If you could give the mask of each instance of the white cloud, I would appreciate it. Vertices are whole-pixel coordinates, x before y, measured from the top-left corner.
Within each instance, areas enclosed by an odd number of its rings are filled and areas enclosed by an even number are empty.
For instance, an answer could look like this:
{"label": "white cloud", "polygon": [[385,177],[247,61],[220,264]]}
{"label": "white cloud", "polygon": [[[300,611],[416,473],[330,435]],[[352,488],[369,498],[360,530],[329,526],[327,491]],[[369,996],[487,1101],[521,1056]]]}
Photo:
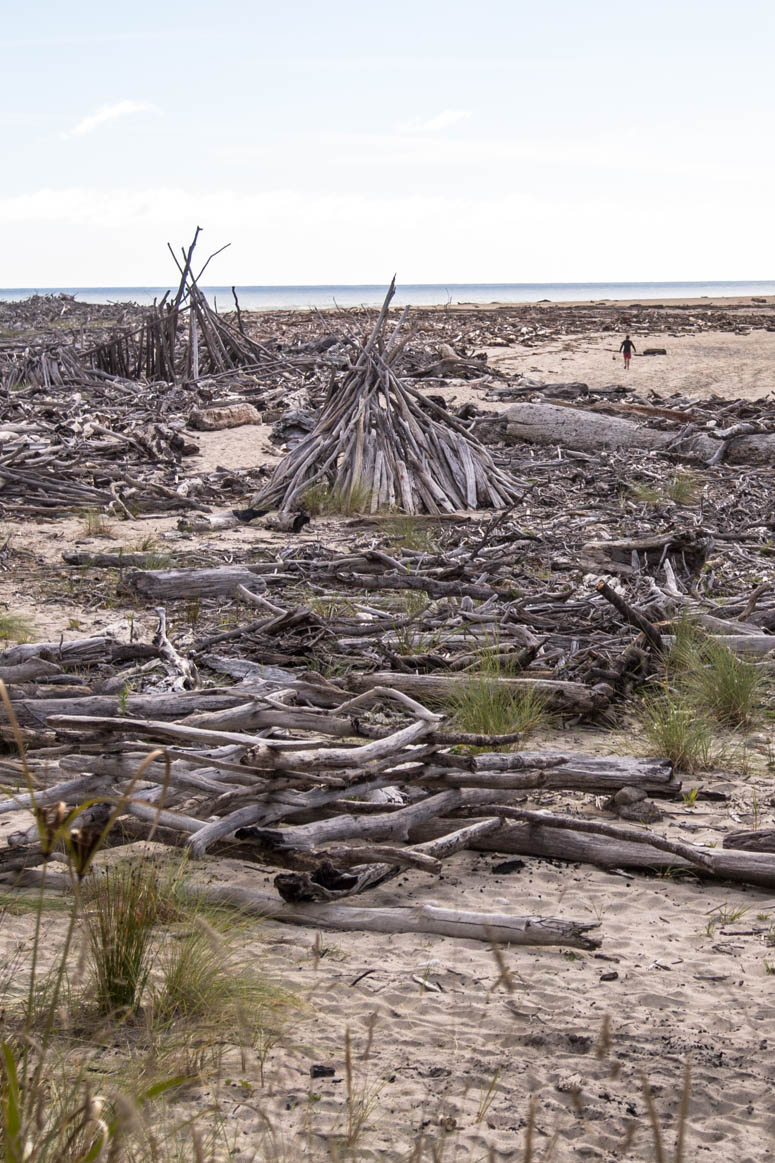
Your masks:
{"label": "white cloud", "polygon": [[[226,285],[380,282],[397,270],[401,282],[505,282],[758,277],[761,266],[761,222],[768,211],[769,189],[762,187],[749,204],[749,215],[739,218],[739,193],[716,188],[713,200],[658,198],[637,184],[624,199],[616,186],[606,197],[554,182],[555,190],[540,196],[513,184],[466,196],[451,187],[442,194],[406,193],[399,197],[295,189],[201,190],[164,186],[137,189],[78,187],[42,190],[0,198],[0,227],[9,226],[4,257],[4,281],[11,286],[162,286],[176,277],[164,244],[186,244],[198,222],[207,231],[200,244],[203,255],[231,240],[232,247],[214,263],[207,277]],[[718,229],[723,221],[735,221],[735,231]]]}
{"label": "white cloud", "polygon": [[105,124],[121,118],[139,113],[154,113],[159,111],[157,106],[147,102],[124,100],[113,104],[104,106],[80,120],[72,129],[62,134],[63,139],[89,134]]}
{"label": "white cloud", "polygon": [[399,127],[401,131],[411,133],[433,133],[441,131],[466,120],[470,119],[472,115],[470,111],[456,110],[445,110],[433,117],[423,120],[418,118]]}

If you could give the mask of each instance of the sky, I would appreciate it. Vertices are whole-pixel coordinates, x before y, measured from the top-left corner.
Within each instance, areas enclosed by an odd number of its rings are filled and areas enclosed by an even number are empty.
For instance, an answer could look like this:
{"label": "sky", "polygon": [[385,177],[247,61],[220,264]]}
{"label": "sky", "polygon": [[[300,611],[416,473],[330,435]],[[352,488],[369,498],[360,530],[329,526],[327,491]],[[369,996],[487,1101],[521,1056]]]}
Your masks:
{"label": "sky", "polygon": [[771,82],[775,16],[772,0],[660,0],[630,5],[602,0],[395,0],[388,6],[361,0],[237,0],[107,4],[102,0],[30,0],[4,9],[0,38],[4,80],[0,96],[0,287],[168,285],[175,273],[166,243],[181,248],[201,225],[203,257],[230,242],[209,269],[206,281],[226,285],[385,283],[395,271],[404,283],[712,280],[773,278],[772,206],[775,194],[775,157],[771,145],[775,90]]}

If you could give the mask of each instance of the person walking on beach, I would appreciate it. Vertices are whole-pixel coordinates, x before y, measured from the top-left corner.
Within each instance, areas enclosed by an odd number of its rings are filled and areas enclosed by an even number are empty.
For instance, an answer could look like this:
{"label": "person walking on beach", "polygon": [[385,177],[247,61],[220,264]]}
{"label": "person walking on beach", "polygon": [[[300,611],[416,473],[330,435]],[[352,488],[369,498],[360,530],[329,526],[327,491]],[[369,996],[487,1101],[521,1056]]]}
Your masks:
{"label": "person walking on beach", "polygon": [[631,341],[629,333],[622,342],[620,346],[619,351],[623,353],[625,371],[629,369],[632,354],[636,351],[634,343]]}

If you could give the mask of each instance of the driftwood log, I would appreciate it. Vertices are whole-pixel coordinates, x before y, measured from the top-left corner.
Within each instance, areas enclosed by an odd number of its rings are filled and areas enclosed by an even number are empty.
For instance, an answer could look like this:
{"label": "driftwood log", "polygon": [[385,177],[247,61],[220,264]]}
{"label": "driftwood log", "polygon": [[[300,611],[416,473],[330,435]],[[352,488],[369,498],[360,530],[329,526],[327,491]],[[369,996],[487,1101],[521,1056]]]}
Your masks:
{"label": "driftwood log", "polygon": [[722,458],[729,464],[770,466],[775,458],[775,434],[754,434],[719,431],[712,436],[702,431],[661,430],[620,417],[603,415],[585,409],[546,404],[512,404],[506,411],[506,432],[509,438],[544,445],[556,445],[592,454],[603,449],[624,451],[634,449],[668,451],[710,463],[718,463]]}
{"label": "driftwood log", "polygon": [[285,922],[344,931],[362,930],[386,933],[415,932],[508,945],[559,945],[573,948],[592,949],[599,947],[601,939],[588,935],[600,926],[595,923],[571,921],[554,918],[535,917],[445,909],[429,905],[416,907],[366,908],[332,904],[296,905],[282,904],[272,897],[235,886],[209,886],[198,891],[209,904],[229,903],[249,912]]}

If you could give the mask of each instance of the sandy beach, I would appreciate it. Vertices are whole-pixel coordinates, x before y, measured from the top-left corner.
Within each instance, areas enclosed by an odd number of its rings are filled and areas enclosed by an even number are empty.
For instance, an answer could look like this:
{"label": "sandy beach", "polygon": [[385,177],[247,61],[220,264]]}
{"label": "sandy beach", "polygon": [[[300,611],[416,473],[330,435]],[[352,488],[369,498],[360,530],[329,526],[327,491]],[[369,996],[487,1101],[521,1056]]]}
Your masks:
{"label": "sandy beach", "polygon": [[[625,333],[570,337],[531,349],[531,359],[510,349],[487,348],[492,366],[503,371],[518,371],[545,381],[585,381],[592,390],[615,382],[650,398],[668,399],[676,396],[706,398],[717,396],[727,399],[756,399],[765,397],[775,389],[775,332],[761,330],[743,336],[713,332],[696,335],[678,335],[657,331],[643,336],[633,333],[637,353],[626,373],[617,348]],[[645,347],[664,348],[667,355],[643,356],[642,352]]]}

